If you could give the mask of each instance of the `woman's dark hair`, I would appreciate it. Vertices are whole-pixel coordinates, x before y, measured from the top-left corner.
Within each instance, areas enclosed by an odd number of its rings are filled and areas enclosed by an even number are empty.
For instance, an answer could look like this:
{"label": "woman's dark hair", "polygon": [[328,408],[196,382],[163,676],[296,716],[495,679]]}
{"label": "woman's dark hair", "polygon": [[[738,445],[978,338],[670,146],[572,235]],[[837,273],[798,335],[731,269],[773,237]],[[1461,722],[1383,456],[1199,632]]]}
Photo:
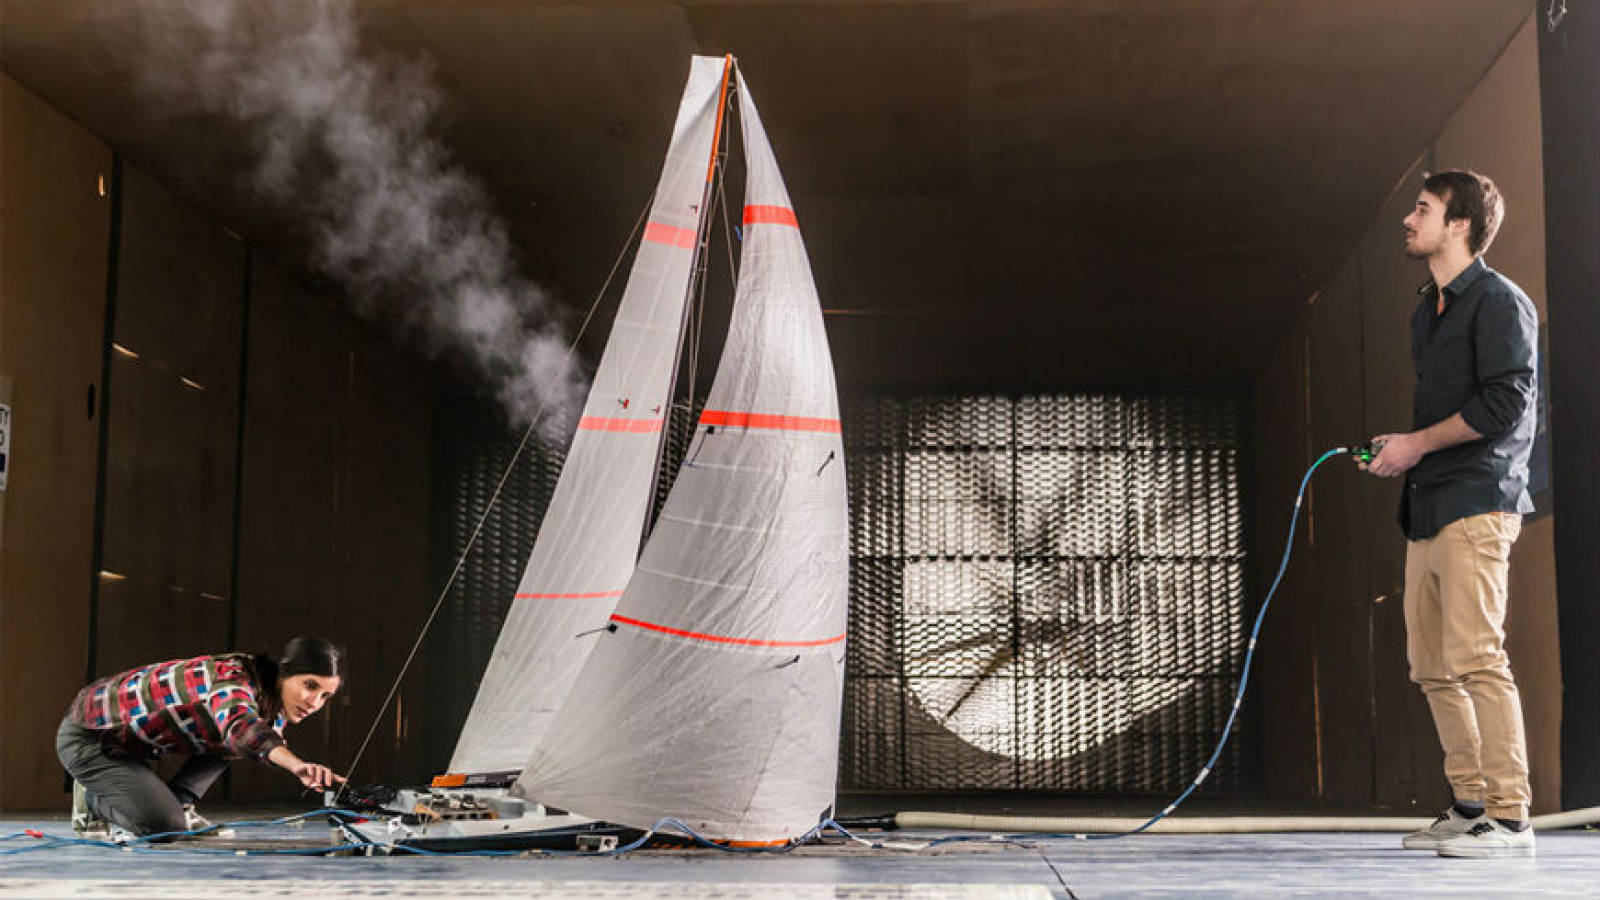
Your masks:
{"label": "woman's dark hair", "polygon": [[276,659],[267,653],[259,653],[246,658],[256,688],[257,705],[262,717],[271,721],[281,712],[278,686],[281,680],[299,675],[313,675],[328,678],[335,677],[344,678],[343,650],[324,638],[312,636],[298,636],[290,639]]}

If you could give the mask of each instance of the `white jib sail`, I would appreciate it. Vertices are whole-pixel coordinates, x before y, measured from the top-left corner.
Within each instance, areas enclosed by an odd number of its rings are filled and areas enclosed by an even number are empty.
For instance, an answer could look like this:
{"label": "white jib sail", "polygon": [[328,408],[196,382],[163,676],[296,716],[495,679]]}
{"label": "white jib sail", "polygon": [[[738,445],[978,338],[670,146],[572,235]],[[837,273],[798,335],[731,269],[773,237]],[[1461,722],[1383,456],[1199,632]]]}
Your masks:
{"label": "white jib sail", "polygon": [[835,385],[820,305],[794,212],[742,76],[739,83],[748,174],[742,259],[729,338],[686,460],[624,596],[574,690],[511,792],[607,821],[646,828],[665,816],[678,817],[709,839],[781,842],[809,831],[834,801],[847,620],[847,488]]}
{"label": "white jib sail", "polygon": [[657,464],[664,421],[669,413],[672,371],[681,334],[719,110],[725,62],[722,58],[694,57],[664,167],[636,258],[581,419],[526,568],[449,766],[456,773],[518,772],[564,698],[634,571]]}

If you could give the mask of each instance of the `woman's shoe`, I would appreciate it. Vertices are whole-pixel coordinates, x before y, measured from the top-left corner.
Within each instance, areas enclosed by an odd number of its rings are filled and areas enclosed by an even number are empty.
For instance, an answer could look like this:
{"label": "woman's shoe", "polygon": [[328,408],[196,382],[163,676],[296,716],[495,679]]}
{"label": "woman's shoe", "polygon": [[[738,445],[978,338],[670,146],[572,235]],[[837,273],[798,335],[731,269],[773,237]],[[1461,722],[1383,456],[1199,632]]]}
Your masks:
{"label": "woman's shoe", "polygon": [[194,804],[185,804],[182,808],[184,813],[186,830],[191,832],[190,837],[202,839],[231,839],[237,836],[233,828],[216,826],[196,811]]}
{"label": "woman's shoe", "polygon": [[74,779],[73,783],[72,800],[71,827],[77,837],[87,840],[109,840],[111,836],[111,827],[109,823],[94,812],[89,802],[86,790],[82,784]]}

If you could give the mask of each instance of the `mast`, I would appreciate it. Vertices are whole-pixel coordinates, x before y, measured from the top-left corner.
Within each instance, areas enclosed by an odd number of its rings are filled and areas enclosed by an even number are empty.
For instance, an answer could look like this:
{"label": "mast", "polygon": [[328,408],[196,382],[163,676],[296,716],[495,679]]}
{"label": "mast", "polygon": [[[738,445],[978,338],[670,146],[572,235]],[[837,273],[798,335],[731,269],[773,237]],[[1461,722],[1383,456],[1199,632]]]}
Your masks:
{"label": "mast", "polygon": [[[682,363],[683,351],[693,310],[697,287],[703,284],[706,271],[706,252],[709,242],[711,217],[709,210],[715,184],[715,175],[726,154],[722,146],[723,130],[730,99],[729,95],[736,62],[732,54],[726,54],[718,98],[716,121],[712,136],[710,157],[700,205],[700,215],[691,267],[692,273],[686,295],[671,374],[668,385],[667,406],[663,413],[664,420],[656,452],[657,465],[652,476],[647,509],[640,539],[641,550],[654,525],[657,493],[671,425],[671,405],[675,396],[677,376]],[[693,413],[695,398],[688,397],[689,411]],[[697,365],[698,359],[690,359],[690,366]]]}

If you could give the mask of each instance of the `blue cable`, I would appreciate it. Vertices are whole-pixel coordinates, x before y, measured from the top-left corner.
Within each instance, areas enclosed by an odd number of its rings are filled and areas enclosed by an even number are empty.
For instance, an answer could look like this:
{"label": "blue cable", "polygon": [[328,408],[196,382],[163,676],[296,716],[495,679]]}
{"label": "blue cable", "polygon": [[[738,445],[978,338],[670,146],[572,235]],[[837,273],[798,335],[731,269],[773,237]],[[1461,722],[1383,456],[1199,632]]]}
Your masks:
{"label": "blue cable", "polygon": [[151,846],[156,842],[175,837],[194,836],[219,829],[278,826],[318,816],[355,821],[371,821],[374,817],[348,810],[325,808],[272,820],[230,822],[202,831],[172,832],[142,836],[125,841],[66,838],[37,833],[20,832],[0,837],[0,843],[23,839],[39,841],[29,846],[0,850],[0,856],[77,846],[161,854],[184,853],[241,856],[320,856],[366,850],[381,850],[391,855],[511,857],[538,854],[557,856],[619,856],[642,847],[656,834],[671,828],[693,840],[697,845],[731,853],[786,853],[813,840],[829,828],[854,841],[871,844],[852,834],[831,818],[825,819],[801,836],[780,846],[768,847],[738,847],[721,844],[700,835],[680,819],[670,817],[659,820],[633,843],[610,850],[594,851],[567,851],[550,849],[449,851],[429,849],[412,845],[357,841],[326,847],[269,849],[242,849],[183,845]]}
{"label": "blue cable", "polygon": [[1284,577],[1290,557],[1299,516],[1310,480],[1317,469],[1330,458],[1351,451],[1351,447],[1336,447],[1322,454],[1305,472],[1295,500],[1285,546],[1276,575],[1256,616],[1251,630],[1238,686],[1228,718],[1212,754],[1190,785],[1170,804],[1136,828],[1126,832],[1106,833],[1032,833],[1016,835],[963,835],[946,837],[932,842],[929,846],[953,842],[1006,840],[1013,841],[1059,838],[1094,839],[1115,839],[1142,833],[1176,810],[1208,777],[1226,745],[1243,701],[1260,630],[1267,611]]}

